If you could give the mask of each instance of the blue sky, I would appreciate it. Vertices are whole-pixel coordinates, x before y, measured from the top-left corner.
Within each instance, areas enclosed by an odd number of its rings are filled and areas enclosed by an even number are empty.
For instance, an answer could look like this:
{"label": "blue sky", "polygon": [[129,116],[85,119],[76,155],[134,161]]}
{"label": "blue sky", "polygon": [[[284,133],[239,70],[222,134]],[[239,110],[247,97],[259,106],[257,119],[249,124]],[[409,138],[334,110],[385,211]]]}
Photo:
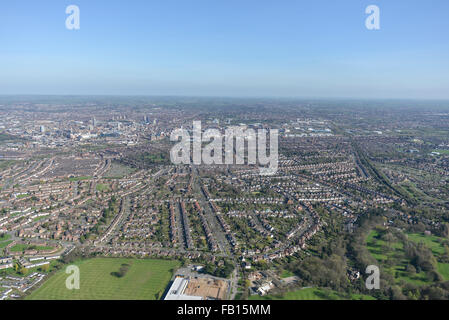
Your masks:
{"label": "blue sky", "polygon": [[[287,0],[162,0],[156,1],[82,0],[28,1],[19,0],[0,3],[0,94],[83,94],[253,96],[386,98],[449,99],[449,0],[390,0],[382,1],[346,0],[342,1],[328,0],[291,1]],[[380,30],[373,31],[365,29],[365,8],[372,3],[380,7]],[[65,29],[66,7],[72,3],[80,7],[80,30]]]}

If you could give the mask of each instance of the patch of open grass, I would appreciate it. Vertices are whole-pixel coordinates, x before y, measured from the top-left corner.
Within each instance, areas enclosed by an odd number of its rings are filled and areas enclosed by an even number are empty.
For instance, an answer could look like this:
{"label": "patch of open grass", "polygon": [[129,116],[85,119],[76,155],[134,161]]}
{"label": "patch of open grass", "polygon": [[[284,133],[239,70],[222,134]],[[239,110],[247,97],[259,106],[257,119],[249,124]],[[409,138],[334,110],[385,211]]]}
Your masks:
{"label": "patch of open grass", "polygon": [[292,272],[288,270],[283,270],[280,276],[282,277],[280,278],[286,278],[295,276],[296,275]]}
{"label": "patch of open grass", "polygon": [[69,181],[73,182],[87,180],[92,179],[92,177],[90,176],[81,176],[79,177],[71,177],[70,176]]}
{"label": "patch of open grass", "polygon": [[11,236],[9,234],[3,233],[5,234],[0,234],[0,242],[5,241],[9,239],[10,239]]}
{"label": "patch of open grass", "polygon": [[422,234],[412,233],[414,234],[406,234],[408,235],[408,239],[414,242],[419,243],[423,243],[430,249],[431,249],[433,254],[435,255],[439,255],[444,253],[444,248],[442,244],[440,242],[441,238],[431,235],[427,236]]}
{"label": "patch of open grass", "polygon": [[25,250],[30,250],[45,251],[54,249],[54,247],[46,246],[40,246],[29,244],[16,244],[10,248],[10,251],[13,252],[21,252]]}
{"label": "patch of open grass", "polygon": [[438,262],[437,265],[437,270],[441,275],[444,279],[446,281],[448,281],[449,279],[449,263],[444,263]]}
{"label": "patch of open grass", "polygon": [[[423,285],[429,283],[425,272],[419,272],[412,276],[406,272],[406,268],[409,262],[405,255],[404,248],[404,244],[399,240],[388,243],[380,238],[383,231],[379,229],[375,229],[370,232],[366,239],[366,245],[368,250],[375,259],[382,265],[384,270],[394,276],[397,282],[403,281],[417,285]],[[390,261],[395,261],[395,263],[391,263]]]}
{"label": "patch of open grass", "polygon": [[136,169],[117,163],[113,162],[110,169],[105,173],[104,178],[108,179],[119,179],[136,171]]}
{"label": "patch of open grass", "polygon": [[105,192],[110,190],[108,185],[106,184],[100,184],[100,183],[96,185],[96,190],[101,192],[104,191],[105,191]]}
{"label": "patch of open grass", "polygon": [[[179,266],[179,261],[148,259],[107,258],[95,258],[91,259],[83,260],[73,263],[80,268],[80,290],[70,290],[66,288],[65,281],[69,275],[65,273],[65,268],[59,271],[50,278],[39,288],[28,296],[27,299],[40,300],[96,300],[100,299],[111,300],[128,300],[126,299],[151,300],[160,299],[170,280],[174,270]],[[114,276],[113,273],[118,271],[125,264],[130,266],[127,272],[121,277]]]}
{"label": "patch of open grass", "polygon": [[375,298],[371,296],[366,295],[354,294],[347,296],[332,290],[325,289],[319,288],[305,288],[297,290],[287,292],[283,295],[265,295],[267,296],[252,295],[248,300],[375,300]]}
{"label": "patch of open grass", "polygon": [[13,240],[8,240],[10,241],[4,241],[0,242],[0,248],[4,248],[9,245],[12,241]]}

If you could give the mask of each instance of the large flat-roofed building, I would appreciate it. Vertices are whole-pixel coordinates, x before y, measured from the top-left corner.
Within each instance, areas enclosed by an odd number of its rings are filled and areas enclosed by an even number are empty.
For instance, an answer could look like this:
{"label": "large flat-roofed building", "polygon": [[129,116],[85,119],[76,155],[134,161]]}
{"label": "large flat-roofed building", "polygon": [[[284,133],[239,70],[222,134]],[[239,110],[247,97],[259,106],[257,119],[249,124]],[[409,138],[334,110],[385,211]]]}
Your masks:
{"label": "large flat-roofed building", "polygon": [[225,300],[229,288],[228,281],[206,277],[188,277],[180,275],[177,275],[174,280],[164,299],[165,300]]}
{"label": "large flat-roofed building", "polygon": [[188,295],[184,294],[184,292],[190,280],[186,278],[181,276],[176,276],[169,290],[164,299],[165,300],[203,300],[203,297],[199,296]]}

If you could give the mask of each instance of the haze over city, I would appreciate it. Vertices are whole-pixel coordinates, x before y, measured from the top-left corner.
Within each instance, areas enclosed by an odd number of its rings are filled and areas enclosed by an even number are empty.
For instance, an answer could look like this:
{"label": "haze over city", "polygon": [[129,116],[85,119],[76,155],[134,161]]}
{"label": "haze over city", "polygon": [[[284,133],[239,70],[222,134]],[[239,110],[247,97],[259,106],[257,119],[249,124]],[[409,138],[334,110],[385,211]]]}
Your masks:
{"label": "haze over city", "polygon": [[[280,313],[302,316],[308,305],[316,315],[323,310],[363,317],[367,309],[380,313],[395,300],[449,300],[449,2],[445,0],[424,1],[350,0],[282,1],[260,0],[44,1],[18,0],[0,4],[0,311],[10,306],[15,316],[25,314],[64,317],[67,313],[93,316],[83,304],[88,300],[107,300],[89,303],[106,319],[106,310],[130,318],[135,311],[153,318],[156,312],[179,319],[280,318]],[[41,300],[72,300],[62,312]],[[353,305],[356,300],[370,300],[361,314]],[[412,312],[425,304],[408,304],[406,310]],[[300,300],[323,300],[318,304],[305,304]],[[327,300],[345,300],[326,308]],[[145,300],[137,305],[128,300]],[[28,308],[28,300],[38,300]]]}
{"label": "haze over city", "polygon": [[0,94],[88,94],[222,96],[244,96],[385,98],[449,99],[449,44],[447,40],[449,2],[441,0],[427,4],[421,1],[375,1],[380,10],[380,30],[368,30],[365,26],[365,9],[372,2],[354,0],[334,2],[328,1],[251,1],[134,1],[130,2],[81,0],[74,3],[80,8],[80,30],[67,30],[65,25],[67,1],[17,1],[3,4],[0,13]]}

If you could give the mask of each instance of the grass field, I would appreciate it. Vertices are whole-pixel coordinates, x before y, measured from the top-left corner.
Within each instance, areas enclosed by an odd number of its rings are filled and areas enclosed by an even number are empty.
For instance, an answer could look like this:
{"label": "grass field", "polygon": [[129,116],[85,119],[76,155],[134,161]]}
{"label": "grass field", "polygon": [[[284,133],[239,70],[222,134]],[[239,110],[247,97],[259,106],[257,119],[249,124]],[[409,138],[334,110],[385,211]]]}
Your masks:
{"label": "grass field", "polygon": [[0,242],[5,241],[10,239],[11,237],[10,235],[5,233],[6,234],[1,234],[0,237]]}
{"label": "grass field", "polygon": [[10,241],[1,241],[0,244],[0,248],[3,248],[10,244],[12,241],[13,240],[8,240]]}
{"label": "grass field", "polygon": [[10,239],[10,235],[6,234],[2,234],[1,236],[0,234],[0,256],[3,255],[3,248],[4,248],[10,244],[13,241],[8,239]]}
{"label": "grass field", "polygon": [[7,234],[1,234],[0,237],[0,256],[3,255],[3,248],[4,248],[9,245],[12,241],[13,240],[9,240],[11,236]]}
{"label": "grass field", "polygon": [[354,294],[349,297],[345,297],[337,292],[330,290],[318,288],[305,288],[294,291],[286,292],[283,296],[271,295],[262,296],[256,295],[252,295],[248,300],[376,300],[372,296],[364,295]]}
{"label": "grass field", "polygon": [[[421,272],[417,273],[413,276],[409,276],[405,271],[406,267],[409,262],[405,257],[405,254],[402,241],[396,241],[388,244],[380,238],[381,233],[377,230],[372,230],[366,240],[366,245],[368,250],[375,259],[381,263],[386,271],[395,277],[398,282],[402,280],[417,285],[427,284],[428,282],[425,272]],[[397,263],[389,267],[385,266],[388,259],[396,259]]]}
{"label": "grass field", "polygon": [[106,192],[110,190],[108,185],[106,184],[97,184],[96,186],[96,190],[101,192],[105,191],[103,192]]}
{"label": "grass field", "polygon": [[283,270],[281,274],[281,278],[286,278],[291,277],[296,275],[292,272],[287,270]]}
{"label": "grass field", "polygon": [[40,216],[33,219],[34,222],[49,218],[50,216],[51,215],[47,215],[45,216]]}
{"label": "grass field", "polygon": [[[388,256],[383,247],[387,245],[386,244],[385,241],[381,240],[380,237],[380,232],[376,230],[372,230],[369,234],[366,240],[367,247],[372,256],[377,260],[381,262],[387,260]],[[391,244],[391,249],[399,251],[403,251],[403,244],[400,242],[395,242]]]}
{"label": "grass field", "polygon": [[16,244],[10,248],[10,251],[13,252],[21,252],[25,250],[31,249],[39,251],[46,251],[54,249],[54,247],[46,246],[40,246],[24,244]]}
{"label": "grass field", "polygon": [[90,176],[81,176],[79,177],[71,177],[70,176],[69,181],[74,182],[86,180],[92,179],[92,177]]}
{"label": "grass field", "polygon": [[117,179],[123,178],[125,176],[134,172],[135,172],[135,169],[118,163],[113,162],[110,169],[105,173],[104,178]]}
{"label": "grass field", "polygon": [[[403,243],[399,241],[394,242],[387,246],[387,243],[380,238],[381,231],[375,229],[371,231],[366,240],[367,248],[374,258],[384,265],[384,268],[397,279],[397,281],[403,280],[416,285],[430,284],[425,272],[420,272],[413,276],[409,276],[405,271],[407,264],[411,262],[405,258],[405,253],[403,247]],[[433,255],[437,258],[446,252],[442,243],[444,239],[433,235],[427,235],[415,233],[407,233],[408,240],[417,243],[422,243],[432,251]],[[441,274],[443,278],[447,281],[449,280],[449,263],[438,262],[436,266],[437,271]],[[395,257],[397,262],[394,266],[387,267],[385,263],[387,260]]]}
{"label": "grass field", "polygon": [[432,198],[427,195],[418,188],[414,183],[410,181],[405,181],[407,182],[404,182],[399,185],[409,198],[413,199],[417,201],[432,201]]}
{"label": "grass field", "polygon": [[11,160],[0,160],[0,170],[2,170],[14,165],[17,161]]}
{"label": "grass field", "polygon": [[[424,243],[432,252],[435,257],[437,257],[445,253],[445,249],[442,243],[445,239],[433,235],[427,236],[428,235],[419,234],[413,233],[415,234],[408,234],[408,239],[417,243]],[[441,275],[445,281],[449,281],[449,263],[437,262],[437,270]]]}
{"label": "grass field", "polygon": [[439,242],[440,238],[439,237],[430,235],[428,236],[422,234],[418,234],[414,233],[415,234],[408,234],[408,239],[414,242],[419,243],[423,243],[430,249],[431,249],[433,254],[435,255],[439,255],[444,253],[444,249],[443,245]]}
{"label": "grass field", "polygon": [[[428,235],[419,234],[413,233],[415,234],[408,234],[408,239],[417,243],[423,243],[430,249],[435,257],[442,255],[446,251],[442,243],[445,239],[433,235],[427,236]],[[437,270],[441,275],[445,281],[449,281],[449,263],[437,262]]]}
{"label": "grass field", "polygon": [[437,265],[437,271],[441,274],[445,281],[448,281],[449,279],[449,263],[444,263],[438,262]]}
{"label": "grass field", "polygon": [[[80,290],[68,290],[65,285],[65,281],[69,275],[65,273],[65,268],[59,271],[50,278],[38,289],[30,294],[26,299],[39,300],[126,300],[130,299],[143,300],[153,300],[160,298],[171,278],[174,269],[179,266],[179,262],[175,261],[148,259],[104,258],[94,258],[73,263],[80,268]],[[122,264],[128,264],[130,267],[124,276],[120,278],[110,273],[118,272]]]}

